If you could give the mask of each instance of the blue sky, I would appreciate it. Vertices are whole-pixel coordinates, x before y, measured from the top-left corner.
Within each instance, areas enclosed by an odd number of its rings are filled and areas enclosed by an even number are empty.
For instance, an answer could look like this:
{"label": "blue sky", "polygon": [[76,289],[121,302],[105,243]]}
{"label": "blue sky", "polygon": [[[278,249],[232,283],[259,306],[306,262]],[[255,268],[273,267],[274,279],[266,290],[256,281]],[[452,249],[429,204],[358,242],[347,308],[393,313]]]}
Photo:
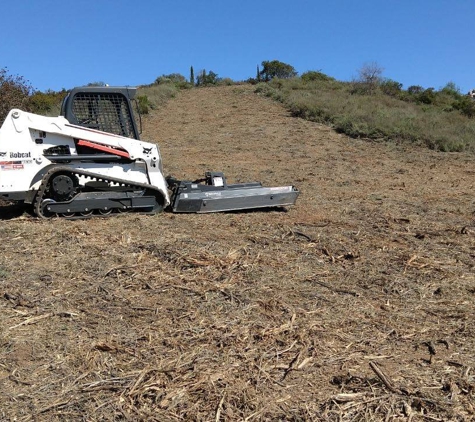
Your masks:
{"label": "blue sky", "polygon": [[439,89],[451,80],[464,92],[475,87],[474,57],[475,33],[472,20],[475,15],[475,0],[304,0],[261,2],[246,0],[221,1],[155,0],[27,0],[4,2],[1,7],[0,44],[0,67],[8,67],[10,73],[24,76],[38,90],[69,88],[101,80],[111,85],[134,85],[151,83],[161,74],[180,73],[187,77],[192,64],[196,74],[200,69],[212,70],[220,76],[240,80],[255,76],[257,65],[264,60],[278,60],[291,64],[300,74],[309,70],[319,70],[340,80],[350,80],[357,77],[358,71],[365,63],[375,62],[384,69],[383,76],[402,82],[405,88],[413,84]]}

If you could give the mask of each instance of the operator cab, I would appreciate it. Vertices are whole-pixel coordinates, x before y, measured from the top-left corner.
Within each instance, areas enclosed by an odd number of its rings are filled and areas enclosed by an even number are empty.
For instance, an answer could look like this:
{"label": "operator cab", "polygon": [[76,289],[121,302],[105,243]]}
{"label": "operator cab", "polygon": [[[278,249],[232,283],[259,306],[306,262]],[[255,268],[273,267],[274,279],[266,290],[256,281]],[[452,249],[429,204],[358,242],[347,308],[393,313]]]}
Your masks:
{"label": "operator cab", "polygon": [[111,133],[125,137],[140,140],[140,135],[134,117],[131,102],[135,97],[137,88],[133,87],[117,87],[87,86],[72,89],[68,95],[64,98],[61,109],[61,115],[65,117],[71,124],[105,132]]}

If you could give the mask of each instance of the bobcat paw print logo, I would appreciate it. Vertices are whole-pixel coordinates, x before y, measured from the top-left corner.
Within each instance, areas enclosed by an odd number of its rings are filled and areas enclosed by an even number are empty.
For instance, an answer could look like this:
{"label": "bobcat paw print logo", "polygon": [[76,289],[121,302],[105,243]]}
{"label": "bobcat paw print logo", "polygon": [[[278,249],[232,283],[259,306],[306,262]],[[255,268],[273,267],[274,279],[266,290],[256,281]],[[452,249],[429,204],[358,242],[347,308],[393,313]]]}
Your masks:
{"label": "bobcat paw print logo", "polygon": [[7,153],[8,152],[0,152],[0,157],[5,157]]}
{"label": "bobcat paw print logo", "polygon": [[152,149],[153,148],[145,148],[144,146],[143,151],[143,153],[148,155],[149,154],[151,153]]}

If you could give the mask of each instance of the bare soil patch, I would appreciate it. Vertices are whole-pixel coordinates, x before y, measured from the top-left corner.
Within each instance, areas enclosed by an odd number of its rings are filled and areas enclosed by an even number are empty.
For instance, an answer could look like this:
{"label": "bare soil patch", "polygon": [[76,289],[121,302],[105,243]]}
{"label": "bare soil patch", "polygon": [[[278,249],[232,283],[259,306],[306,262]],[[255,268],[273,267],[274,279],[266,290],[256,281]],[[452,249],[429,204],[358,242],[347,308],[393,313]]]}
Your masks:
{"label": "bare soil patch", "polygon": [[470,420],[474,419],[475,347],[475,240],[474,155],[439,153],[405,145],[371,143],[340,136],[327,127],[291,117],[282,106],[254,94],[251,87],[237,86],[187,90],[145,120],[144,138],[160,144],[166,173],[185,179],[199,178],[207,170],[223,170],[231,182],[260,180],[267,185],[295,184],[302,192],[296,206],[285,211],[192,215],[124,216],[86,221],[41,220],[15,213],[0,221],[0,419],[29,421],[94,420]]}

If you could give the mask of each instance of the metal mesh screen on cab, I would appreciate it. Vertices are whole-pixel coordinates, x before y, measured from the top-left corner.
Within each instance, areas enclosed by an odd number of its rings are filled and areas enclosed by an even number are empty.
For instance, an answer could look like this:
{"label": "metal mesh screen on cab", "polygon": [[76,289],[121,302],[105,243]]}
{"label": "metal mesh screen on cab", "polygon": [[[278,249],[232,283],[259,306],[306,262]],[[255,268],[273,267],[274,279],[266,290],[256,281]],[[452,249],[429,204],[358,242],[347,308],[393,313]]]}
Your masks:
{"label": "metal mesh screen on cab", "polygon": [[72,107],[72,111],[79,125],[90,128],[123,136],[125,137],[134,138],[134,130],[126,98],[123,95],[114,93],[79,93],[74,96]]}

